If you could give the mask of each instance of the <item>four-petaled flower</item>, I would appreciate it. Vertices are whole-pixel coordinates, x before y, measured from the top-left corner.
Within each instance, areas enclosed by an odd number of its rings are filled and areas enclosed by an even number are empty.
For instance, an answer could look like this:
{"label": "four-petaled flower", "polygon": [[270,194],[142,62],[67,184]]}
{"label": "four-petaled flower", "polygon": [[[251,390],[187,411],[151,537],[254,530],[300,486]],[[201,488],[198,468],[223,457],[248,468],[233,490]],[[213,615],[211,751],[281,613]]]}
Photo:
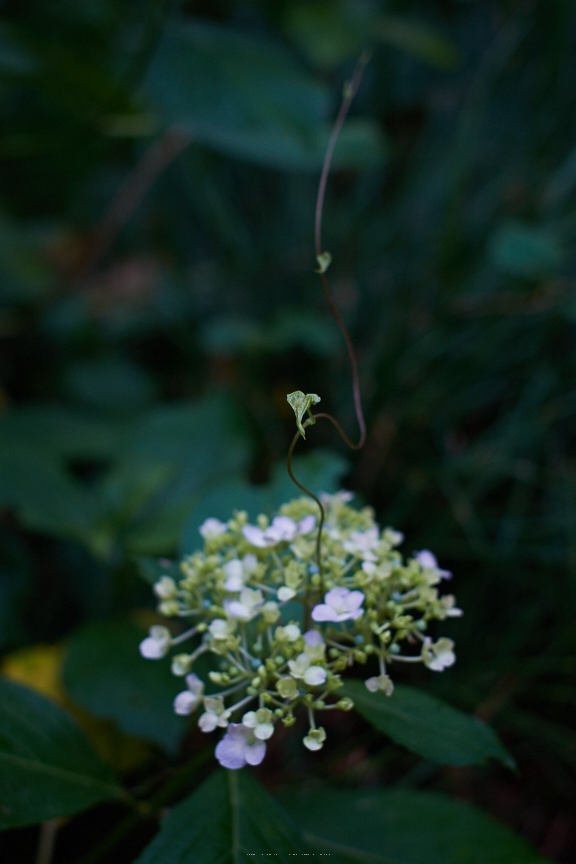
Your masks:
{"label": "four-petaled flower", "polygon": [[364,613],[360,607],[366,596],[360,591],[356,590],[352,591],[343,587],[335,587],[326,593],[323,604],[318,604],[312,611],[311,618],[317,622],[327,621],[334,622],[340,622],[348,620],[356,620]]}
{"label": "four-petaled flower", "polygon": [[264,530],[256,526],[247,525],[242,528],[242,534],[254,547],[265,548],[274,546],[281,542],[291,542],[295,537],[310,533],[316,525],[316,516],[308,515],[297,523],[288,516],[278,516],[273,519],[271,525]]}
{"label": "four-petaled flower", "polygon": [[202,731],[207,733],[212,731],[218,726],[223,727],[227,727],[230,714],[230,710],[225,710],[222,697],[217,696],[204,698],[204,705],[205,711],[200,717],[198,721],[198,726]]}
{"label": "four-petaled flower", "polygon": [[301,653],[295,660],[291,660],[287,663],[294,678],[302,678],[307,685],[311,686],[318,686],[325,683],[327,676],[326,668],[316,665],[311,665],[311,657],[306,653]]}
{"label": "four-petaled flower", "polygon": [[441,638],[434,644],[430,637],[426,637],[423,644],[421,651],[422,660],[427,667],[434,671],[442,671],[455,663],[456,656],[453,650],[454,646],[453,640],[446,638]]}
{"label": "four-petaled flower", "polygon": [[385,674],[381,674],[381,675],[370,678],[365,681],[366,688],[371,692],[376,692],[380,691],[385,693],[388,697],[391,695],[394,689],[393,683],[389,676]]}
{"label": "four-petaled flower", "polygon": [[356,531],[351,533],[348,540],[343,541],[342,546],[348,552],[365,561],[371,561],[376,562],[378,558],[374,551],[379,545],[380,541],[378,528],[374,526],[363,532]]}
{"label": "four-petaled flower", "polygon": [[238,724],[230,723],[225,735],[216,746],[215,751],[216,758],[223,767],[234,770],[242,768],[247,764],[254,765],[260,764],[264,758],[266,751],[266,744],[255,737],[254,730],[243,723]]}
{"label": "four-petaled flower", "polygon": [[224,600],[224,608],[227,614],[232,618],[245,622],[249,621],[256,615],[258,610],[263,605],[263,597],[261,589],[252,589],[246,587],[241,590],[239,600]]}
{"label": "four-petaled flower", "polygon": [[241,560],[237,558],[229,560],[222,566],[227,578],[223,586],[227,591],[234,592],[238,592],[242,590],[245,578],[253,572],[258,563],[256,556],[252,554],[248,554]]}
{"label": "four-petaled flower", "polygon": [[326,733],[323,727],[310,729],[308,735],[302,740],[306,748],[312,751],[318,750],[322,748],[326,737]]}
{"label": "four-petaled flower", "polygon": [[174,710],[176,714],[183,715],[188,715],[192,713],[200,703],[202,699],[204,691],[204,683],[194,672],[186,676],[186,682],[188,689],[177,694],[174,700]]}
{"label": "four-petaled flower", "polygon": [[172,639],[170,631],[166,627],[156,625],[149,628],[149,636],[142,641],[139,646],[140,654],[147,659],[161,659],[166,655],[172,643]]}
{"label": "four-petaled flower", "polygon": [[261,708],[256,711],[250,711],[245,714],[242,719],[243,725],[252,730],[255,737],[260,740],[266,740],[271,737],[274,731],[274,724],[270,722],[273,718],[273,712],[266,708]]}

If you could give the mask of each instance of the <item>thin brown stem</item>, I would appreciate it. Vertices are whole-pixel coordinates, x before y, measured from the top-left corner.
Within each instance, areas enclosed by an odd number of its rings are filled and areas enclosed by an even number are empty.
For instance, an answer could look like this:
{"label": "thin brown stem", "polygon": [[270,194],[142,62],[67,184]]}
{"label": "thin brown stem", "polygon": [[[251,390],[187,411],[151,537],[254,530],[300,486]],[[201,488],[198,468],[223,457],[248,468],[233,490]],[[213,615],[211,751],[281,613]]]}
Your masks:
{"label": "thin brown stem", "polygon": [[[336,143],[352,102],[360,84],[364,69],[369,59],[369,55],[365,51],[358,60],[351,79],[344,86],[342,102],[334,124],[325,156],[320,178],[315,211],[315,249],[317,260],[322,254],[322,225],[324,202],[327,182]],[[366,427],[363,412],[355,351],[348,331],[338,311],[330,293],[325,273],[321,271],[320,276],[323,293],[333,316],[337,323],[346,343],[351,367],[353,395],[356,416],[360,430],[360,437],[358,445],[353,445],[344,433],[340,430],[347,444],[353,449],[357,450],[363,447],[366,437]]]}
{"label": "thin brown stem", "polygon": [[59,828],[62,823],[62,819],[54,819],[42,823],[40,826],[39,837],[36,859],[36,864],[51,864],[56,841],[57,833]]}
{"label": "thin brown stem", "polygon": [[349,110],[351,104],[358,89],[364,69],[369,59],[369,53],[363,52],[357,63],[350,80],[345,83],[342,102],[332,130],[323,163],[319,185],[315,211],[315,255],[319,257],[322,253],[321,232],[324,200],[328,177],[336,143]]}

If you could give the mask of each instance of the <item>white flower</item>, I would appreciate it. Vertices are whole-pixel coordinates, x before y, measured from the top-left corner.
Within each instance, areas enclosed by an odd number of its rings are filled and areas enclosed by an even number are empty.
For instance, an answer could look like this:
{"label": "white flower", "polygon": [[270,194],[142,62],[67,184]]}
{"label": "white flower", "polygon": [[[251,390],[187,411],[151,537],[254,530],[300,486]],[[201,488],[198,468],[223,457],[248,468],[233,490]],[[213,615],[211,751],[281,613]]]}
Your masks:
{"label": "white flower", "polygon": [[274,635],[275,640],[280,641],[294,642],[300,637],[301,633],[299,626],[295,624],[288,624],[288,625],[276,628]]}
{"label": "white flower", "polygon": [[230,617],[245,622],[249,621],[256,615],[259,608],[263,603],[263,597],[261,589],[252,589],[246,587],[241,590],[239,600],[224,600],[224,608]]}
{"label": "white flower", "polygon": [[296,595],[296,591],[286,586],[282,586],[282,587],[278,589],[278,600],[281,602],[285,602],[291,599]]}
{"label": "white flower", "polygon": [[266,708],[260,708],[256,712],[252,711],[248,712],[243,716],[242,721],[243,725],[252,730],[255,737],[260,740],[266,740],[271,737],[274,731],[274,725],[270,722],[273,718],[273,712]]}
{"label": "white flower", "polygon": [[453,650],[454,644],[453,640],[445,638],[439,639],[436,643],[432,643],[431,637],[426,637],[423,644],[421,651],[422,660],[427,667],[434,671],[442,671],[446,668],[453,665],[456,660],[456,656]]}
{"label": "white flower", "polygon": [[166,656],[171,645],[171,634],[167,627],[155,625],[151,627],[149,631],[149,636],[140,643],[139,648],[141,655],[147,659],[160,659]]}
{"label": "white flower", "polygon": [[244,571],[243,562],[239,559],[233,559],[226,562],[223,566],[224,571],[227,577],[223,587],[228,591],[239,592],[244,586]]}
{"label": "white flower", "polygon": [[316,729],[310,729],[308,735],[302,740],[306,748],[312,751],[316,751],[322,748],[326,737],[326,733],[323,727],[320,727]]}
{"label": "white flower", "polygon": [[179,693],[175,698],[173,703],[175,713],[181,715],[188,715],[192,713],[200,703],[202,699],[204,691],[204,684],[194,672],[186,676],[186,682],[188,689]]}
{"label": "white flower", "polygon": [[440,598],[440,604],[444,607],[445,617],[460,617],[464,614],[462,609],[455,606],[456,598],[452,595],[446,595]]}
{"label": "white flower", "polygon": [[343,541],[342,546],[348,552],[366,561],[377,561],[378,557],[373,551],[379,546],[380,542],[378,526],[370,527],[366,532],[351,532],[350,536],[348,540]]}
{"label": "white flower", "polygon": [[228,530],[228,525],[213,517],[206,519],[199,528],[199,532],[204,539],[207,540],[215,538],[227,532]]}
{"label": "white flower", "polygon": [[365,595],[359,590],[352,591],[343,587],[335,587],[325,594],[325,603],[315,606],[312,612],[311,616],[313,620],[319,622],[324,621],[339,622],[349,620],[356,620],[363,614],[363,610],[359,608],[365,599]]}
{"label": "white flower", "polygon": [[354,492],[345,490],[341,490],[336,493],[330,494],[323,492],[320,493],[320,499],[322,503],[328,506],[332,506],[336,504],[346,504],[354,498]]}
{"label": "white flower", "polygon": [[166,575],[163,575],[158,582],[155,583],[153,587],[154,592],[159,599],[168,600],[175,598],[177,595],[178,590],[175,580]]}
{"label": "white flower", "polygon": [[212,637],[216,640],[226,640],[234,633],[235,627],[235,623],[224,619],[214,619],[209,625],[208,629]]}
{"label": "white flower", "polygon": [[256,526],[247,525],[242,528],[242,532],[245,538],[254,546],[261,548],[271,547],[281,542],[291,542],[295,537],[310,533],[314,528],[316,524],[316,517],[313,515],[308,515],[297,523],[289,517],[285,516],[278,516],[273,519],[271,525],[264,531]]}
{"label": "white flower", "polygon": [[301,653],[295,660],[291,660],[287,663],[294,678],[301,678],[310,686],[318,686],[325,683],[327,675],[326,669],[320,666],[315,665],[311,665],[311,659],[307,653]]}
{"label": "white flower", "polygon": [[394,690],[394,686],[392,681],[388,675],[383,674],[378,676],[367,679],[365,683],[366,688],[371,692],[383,691],[387,696],[390,696]]}
{"label": "white flower", "polygon": [[452,575],[451,571],[444,570],[438,567],[438,563],[435,555],[429,550],[425,549],[415,553],[415,558],[420,564],[424,570],[429,570],[436,571],[436,575],[440,578],[450,579]]}
{"label": "white flower", "polygon": [[255,738],[254,731],[242,723],[238,724],[230,723],[225,735],[215,748],[215,755],[220,764],[224,767],[233,770],[243,768],[246,764],[255,765],[261,764],[266,752],[266,744],[262,741]]}
{"label": "white flower", "polygon": [[230,715],[229,711],[225,710],[223,699],[217,695],[213,697],[205,697],[204,700],[205,713],[201,715],[198,721],[198,726],[202,731],[207,733],[213,731],[217,726],[224,727],[228,726],[228,719]]}

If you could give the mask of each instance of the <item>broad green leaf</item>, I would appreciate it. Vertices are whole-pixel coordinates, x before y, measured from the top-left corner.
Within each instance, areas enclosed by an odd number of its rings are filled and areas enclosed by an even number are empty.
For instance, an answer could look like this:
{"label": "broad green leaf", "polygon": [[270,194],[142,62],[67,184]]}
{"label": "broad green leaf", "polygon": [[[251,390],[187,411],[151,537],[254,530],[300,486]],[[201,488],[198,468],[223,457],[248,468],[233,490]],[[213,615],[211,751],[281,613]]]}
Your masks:
{"label": "broad green leaf", "polygon": [[[286,469],[286,464],[283,460],[274,467],[271,480],[268,484],[258,485],[250,484],[242,478],[237,477],[208,492],[189,516],[183,531],[181,545],[182,554],[188,553],[199,546],[202,542],[198,531],[199,527],[206,518],[213,517],[223,520],[229,519],[235,510],[246,510],[252,520],[260,513],[272,514],[284,503],[302,494],[290,479]],[[345,474],[349,467],[347,461],[337,453],[327,450],[316,450],[309,454],[294,458],[292,465],[295,476],[304,485],[315,493],[322,491],[330,493],[339,489],[339,478]]]}
{"label": "broad green leaf", "polygon": [[280,797],[309,846],[333,859],[335,855],[344,860],[369,864],[545,864],[545,859],[509,829],[470,805],[436,793],[411,791],[334,790],[324,787],[305,793],[292,791]]}
{"label": "broad green leaf", "polygon": [[30,443],[20,442],[16,437],[3,441],[0,451],[0,505],[14,510],[22,522],[32,530],[74,540],[81,543],[89,543],[94,524],[94,514],[91,500],[87,492],[68,473],[61,461],[48,451],[39,449]]}
{"label": "broad green leaf", "polygon": [[101,762],[75,721],[60,707],[36,693],[0,677],[0,829],[34,823],[73,814],[104,800],[123,797],[124,793],[111,770]]}
{"label": "broad green leaf", "polygon": [[429,25],[411,17],[378,14],[378,5],[372,2],[350,3],[345,0],[324,0],[324,2],[290,4],[285,17],[285,24],[291,35],[303,48],[312,61],[320,65],[332,65],[358,56],[362,50],[369,49],[377,40],[393,46],[437,67],[450,69],[458,63],[459,55],[453,44]]}
{"label": "broad green leaf", "polygon": [[374,36],[383,42],[392,45],[413,55],[419,59],[432,65],[445,69],[451,69],[459,63],[459,54],[453,44],[446,38],[427,25],[411,19],[393,15],[380,15],[374,20]]}
{"label": "broad green leaf", "polygon": [[559,237],[546,227],[515,221],[509,221],[499,227],[491,239],[488,249],[489,257],[496,268],[510,275],[531,278],[543,277],[555,272],[563,264],[564,252]]}
{"label": "broad green leaf", "polygon": [[104,419],[54,403],[33,403],[9,410],[0,416],[0,447],[10,446],[10,442],[17,441],[66,459],[104,460],[112,458],[119,444],[121,430],[120,425],[111,420]]}
{"label": "broad green leaf", "polygon": [[384,734],[425,758],[439,763],[453,765],[482,764],[492,757],[513,768],[515,762],[500,742],[492,729],[477,718],[459,711],[441,700],[418,689],[403,685],[396,685],[392,696],[369,692],[360,680],[348,680],[342,692],[351,697],[358,712]]}
{"label": "broad green leaf", "polygon": [[[127,432],[119,460],[108,478],[104,478],[100,487],[103,518],[128,552],[138,555],[163,555],[176,553],[183,526],[203,494],[244,468],[249,459],[249,442],[232,404],[219,394],[201,400],[159,406],[141,416]],[[116,496],[109,496],[116,489]]]}
{"label": "broad green leaf", "polygon": [[[313,79],[281,45],[243,30],[205,22],[178,21],[167,28],[149,70],[145,91],[163,120],[189,131],[193,140],[229,154],[280,169],[313,170],[321,166],[331,127],[326,121],[330,100],[329,92]],[[344,132],[334,157],[334,166],[359,167],[380,162],[382,138],[376,127],[365,120],[362,125]]]}
{"label": "broad green leaf", "polygon": [[169,660],[146,660],[139,655],[138,645],[147,633],[128,621],[92,624],[79,631],[71,638],[63,670],[63,683],[70,697],[83,708],[96,717],[113,720],[121,731],[159,744],[171,753],[177,752],[182,738],[189,724],[186,719],[175,714],[172,705],[175,695],[184,688],[183,681],[171,675]]}
{"label": "broad green leaf", "polygon": [[138,859],[136,864],[246,864],[269,856],[279,864],[289,864],[308,850],[297,834],[290,820],[279,805],[255,780],[247,770],[237,771],[217,770],[190,796],[173,808],[164,821],[158,835]]}
{"label": "broad green leaf", "polygon": [[82,404],[98,410],[104,409],[116,412],[129,412],[150,404],[156,396],[156,387],[153,377],[138,364],[124,358],[107,356],[94,360],[71,363],[66,372],[66,388],[71,397]]}

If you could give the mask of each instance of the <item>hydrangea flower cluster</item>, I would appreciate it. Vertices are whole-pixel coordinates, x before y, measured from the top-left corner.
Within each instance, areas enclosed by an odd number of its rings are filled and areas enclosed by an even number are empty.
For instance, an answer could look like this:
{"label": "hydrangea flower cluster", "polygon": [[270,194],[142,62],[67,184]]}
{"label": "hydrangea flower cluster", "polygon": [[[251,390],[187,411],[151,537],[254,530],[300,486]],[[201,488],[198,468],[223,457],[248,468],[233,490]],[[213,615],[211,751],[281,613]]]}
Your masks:
{"label": "hydrangea flower cluster", "polygon": [[[226,523],[210,517],[199,529],[205,547],[181,560],[179,581],[164,574],[154,586],[161,615],[191,620],[193,626],[175,637],[167,627],[154,626],[140,645],[140,654],[149,659],[161,659],[174,647],[193,639],[194,649],[172,656],[172,673],[183,678],[187,687],[175,697],[174,711],[186,716],[203,706],[197,723],[204,733],[223,728],[225,732],[214,753],[223,766],[232,769],[261,763],[277,722],[290,726],[295,723],[295,709],[301,704],[308,713],[310,728],[302,743],[310,750],[321,750],[327,733],[316,724],[316,712],[331,709],[351,710],[353,701],[336,693],[343,684],[341,674],[355,663],[365,664],[373,655],[379,663],[379,674],[364,681],[368,691],[390,694],[394,691],[387,667],[394,662],[421,662],[434,671],[441,671],[455,662],[453,640],[442,638],[434,642],[426,633],[429,621],[462,615],[451,594],[440,596],[436,586],[452,574],[439,568],[435,556],[425,549],[404,562],[397,548],[404,536],[391,528],[379,529],[370,507],[358,510],[349,505],[353,493],[343,492],[322,497],[326,516],[321,539],[321,573],[316,559],[317,507],[306,496],[284,504],[272,522],[263,514],[251,525],[245,512],[238,512]],[[201,655],[211,655],[213,668],[202,680],[192,668]],[[212,692],[205,693],[209,678]]]}

